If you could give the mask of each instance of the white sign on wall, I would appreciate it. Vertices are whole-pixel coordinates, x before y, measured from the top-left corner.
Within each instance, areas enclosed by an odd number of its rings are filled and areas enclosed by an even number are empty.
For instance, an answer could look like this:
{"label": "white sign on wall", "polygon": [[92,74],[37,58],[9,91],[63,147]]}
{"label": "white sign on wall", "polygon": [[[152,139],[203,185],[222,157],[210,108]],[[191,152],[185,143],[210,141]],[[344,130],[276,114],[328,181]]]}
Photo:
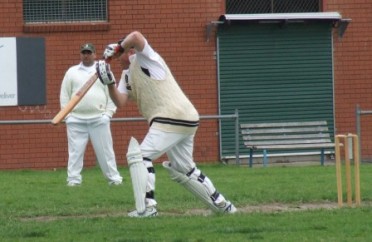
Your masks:
{"label": "white sign on wall", "polygon": [[0,106],[17,106],[18,102],[17,91],[17,55],[16,38],[8,37],[10,38],[0,38],[0,71],[1,75],[0,82]]}

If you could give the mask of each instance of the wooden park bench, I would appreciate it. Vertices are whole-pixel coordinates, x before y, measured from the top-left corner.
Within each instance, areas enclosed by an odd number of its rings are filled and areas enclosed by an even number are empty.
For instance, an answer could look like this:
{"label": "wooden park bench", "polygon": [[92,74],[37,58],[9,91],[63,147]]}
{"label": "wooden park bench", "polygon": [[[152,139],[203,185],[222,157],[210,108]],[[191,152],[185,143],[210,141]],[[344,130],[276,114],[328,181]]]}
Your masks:
{"label": "wooden park bench", "polygon": [[307,122],[294,122],[272,123],[265,123],[243,124],[240,125],[242,137],[244,141],[244,145],[250,150],[249,157],[249,166],[252,167],[253,159],[253,152],[260,149],[263,153],[263,163],[265,166],[268,162],[268,150],[293,150],[297,149],[308,150],[320,150],[321,160],[321,165],[324,165],[325,148],[326,149],[334,148],[335,144],[331,139],[326,121],[311,121]]}

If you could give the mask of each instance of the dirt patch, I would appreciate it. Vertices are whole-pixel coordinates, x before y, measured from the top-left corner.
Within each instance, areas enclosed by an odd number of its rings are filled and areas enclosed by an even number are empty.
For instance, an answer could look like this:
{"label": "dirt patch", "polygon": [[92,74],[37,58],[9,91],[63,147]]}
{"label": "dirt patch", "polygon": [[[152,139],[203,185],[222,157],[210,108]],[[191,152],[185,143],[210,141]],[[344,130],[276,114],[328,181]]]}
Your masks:
{"label": "dirt patch", "polygon": [[[295,204],[290,204],[272,203],[274,204],[253,205],[249,205],[241,207],[238,207],[238,213],[271,213],[284,212],[301,211],[321,209],[334,209],[338,208],[338,203],[317,203]],[[191,209],[185,212],[186,215],[202,215],[207,216],[213,213],[209,209]],[[170,213],[165,213],[168,215],[173,215]]]}
{"label": "dirt patch", "polygon": [[[239,213],[273,213],[284,212],[301,211],[323,209],[338,209],[338,203],[325,202],[323,203],[316,203],[294,204],[284,204],[278,203],[258,205],[249,205],[237,208]],[[76,218],[90,218],[113,217],[127,217],[127,211],[122,212],[113,214],[109,213],[102,214],[80,215],[58,216],[40,216],[36,217],[20,218],[21,221],[52,221],[65,219]],[[159,211],[159,216],[186,216],[184,215],[193,216],[208,216],[213,213],[208,209],[190,209],[184,212],[176,211]]]}
{"label": "dirt patch", "polygon": [[248,206],[238,209],[242,212],[250,213],[257,212],[272,213],[276,212],[297,211],[313,210],[320,209],[334,209],[338,208],[338,207],[337,203],[318,203],[296,204],[284,204],[277,203],[273,204],[269,204],[253,206]]}

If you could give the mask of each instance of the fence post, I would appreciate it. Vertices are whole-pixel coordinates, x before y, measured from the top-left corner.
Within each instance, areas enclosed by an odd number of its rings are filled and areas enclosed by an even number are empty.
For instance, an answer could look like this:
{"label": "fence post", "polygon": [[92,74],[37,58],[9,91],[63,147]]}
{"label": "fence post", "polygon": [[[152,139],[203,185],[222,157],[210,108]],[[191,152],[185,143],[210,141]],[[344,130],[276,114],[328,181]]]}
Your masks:
{"label": "fence post", "polygon": [[361,129],[360,118],[361,112],[359,104],[357,104],[356,107],[356,128],[358,139],[359,146],[358,151],[359,157],[361,160],[362,162],[361,149]]}
{"label": "fence post", "polygon": [[239,116],[238,109],[235,109],[235,148],[236,164],[239,165],[240,165],[239,150]]}

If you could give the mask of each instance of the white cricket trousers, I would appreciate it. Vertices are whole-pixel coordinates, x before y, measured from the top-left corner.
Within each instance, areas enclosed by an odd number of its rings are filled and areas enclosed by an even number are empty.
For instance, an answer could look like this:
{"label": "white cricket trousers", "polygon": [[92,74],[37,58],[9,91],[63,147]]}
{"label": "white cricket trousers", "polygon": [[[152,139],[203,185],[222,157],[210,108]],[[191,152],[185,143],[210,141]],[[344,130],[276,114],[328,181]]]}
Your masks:
{"label": "white cricket trousers", "polygon": [[185,174],[195,167],[195,163],[193,159],[194,134],[183,134],[167,132],[161,131],[150,127],[150,128],[145,138],[141,144],[141,150],[143,157],[151,160],[155,160],[165,153],[166,153],[168,158],[171,163],[173,168],[182,173]]}
{"label": "white cricket trousers", "polygon": [[[206,193],[215,194],[213,202],[215,204],[226,203],[226,200],[222,194],[218,193],[212,181],[204,173],[201,177],[202,172],[197,167],[193,159],[194,134],[182,134],[160,131],[150,127],[150,128],[145,138],[141,144],[141,151],[144,158],[144,163],[147,168],[154,166],[149,160],[155,160],[165,153],[166,153],[173,169],[189,177],[202,183],[204,185],[200,185],[200,193],[204,189]],[[149,173],[148,178],[146,191],[154,194],[155,188],[155,173]],[[157,203],[154,196],[150,197],[146,197],[146,207],[155,206]]]}
{"label": "white cricket trousers", "polygon": [[[193,160],[193,154],[194,134],[183,134],[167,132],[161,131],[150,127],[149,131],[141,144],[141,151],[144,158],[144,163],[147,168],[153,167],[152,161],[158,158],[166,152],[168,158],[171,163],[173,168],[182,173],[186,174],[196,166]],[[155,190],[155,173],[149,173],[148,177],[147,188],[146,187],[147,192],[154,194]],[[157,205],[157,203],[154,197],[146,197],[146,206],[148,207]]]}
{"label": "white cricket trousers", "polygon": [[68,144],[68,155],[69,153],[67,172],[67,182],[80,184],[82,180],[81,172],[83,168],[83,163],[86,147],[89,140],[91,141],[94,150],[100,167],[105,177],[109,183],[117,182],[121,182],[122,178],[118,172],[115,155],[113,147],[113,143],[110,126],[110,119],[106,114],[101,117],[86,120],[73,117],[69,117],[66,121]]}

